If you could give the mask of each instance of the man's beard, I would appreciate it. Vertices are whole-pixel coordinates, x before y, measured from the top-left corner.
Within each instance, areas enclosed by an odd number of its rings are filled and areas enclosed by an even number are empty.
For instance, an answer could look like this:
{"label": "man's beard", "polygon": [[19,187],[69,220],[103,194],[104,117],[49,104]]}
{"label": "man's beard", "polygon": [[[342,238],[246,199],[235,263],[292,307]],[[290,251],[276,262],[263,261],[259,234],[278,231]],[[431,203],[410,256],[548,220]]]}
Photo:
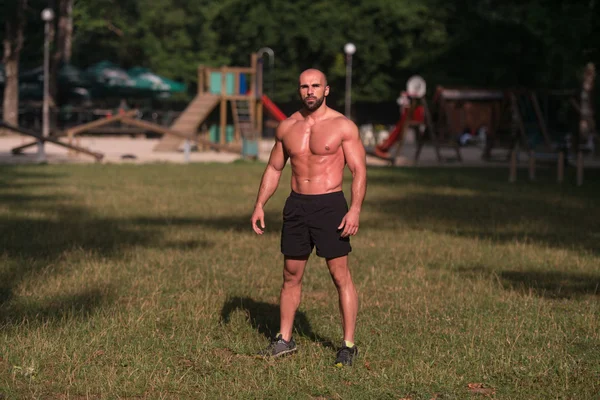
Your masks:
{"label": "man's beard", "polygon": [[[324,96],[320,98],[310,97],[303,99],[303,104],[305,109],[310,112],[314,111],[320,107],[323,103],[325,98],[325,96]],[[307,101],[313,99],[315,101],[311,104],[307,103],[309,102]]]}

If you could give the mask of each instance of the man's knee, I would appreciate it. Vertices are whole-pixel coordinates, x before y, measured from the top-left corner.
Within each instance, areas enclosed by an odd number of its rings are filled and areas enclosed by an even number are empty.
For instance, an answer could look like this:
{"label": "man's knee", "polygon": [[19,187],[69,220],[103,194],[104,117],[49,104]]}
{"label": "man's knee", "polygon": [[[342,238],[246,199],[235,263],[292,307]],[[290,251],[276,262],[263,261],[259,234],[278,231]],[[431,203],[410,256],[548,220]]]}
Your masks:
{"label": "man's knee", "polygon": [[300,273],[293,273],[289,271],[285,270],[283,276],[283,286],[287,288],[295,287],[296,286],[301,285],[302,279],[302,274]]}
{"label": "man's knee", "polygon": [[307,258],[302,258],[298,259],[286,259],[285,265],[283,273],[283,283],[285,287],[293,287],[301,284],[302,279]]}
{"label": "man's knee", "polygon": [[347,270],[345,271],[339,271],[336,273],[332,273],[332,278],[336,287],[341,288],[345,288],[353,286],[353,283],[350,272]]}
{"label": "man's knee", "polygon": [[337,287],[346,287],[353,284],[350,271],[348,267],[347,261],[347,257],[342,257],[344,258],[328,260],[328,265],[330,273],[334,282]]}

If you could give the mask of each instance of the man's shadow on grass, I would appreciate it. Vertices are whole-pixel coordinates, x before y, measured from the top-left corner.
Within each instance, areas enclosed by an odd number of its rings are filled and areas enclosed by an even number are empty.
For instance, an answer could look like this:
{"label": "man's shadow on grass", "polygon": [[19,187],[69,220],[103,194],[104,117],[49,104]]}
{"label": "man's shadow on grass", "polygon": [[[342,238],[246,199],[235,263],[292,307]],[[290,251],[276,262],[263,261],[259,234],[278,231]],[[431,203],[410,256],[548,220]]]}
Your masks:
{"label": "man's shadow on grass", "polygon": [[[221,323],[225,324],[229,323],[231,315],[235,312],[239,310],[245,313],[253,328],[263,335],[268,339],[272,339],[277,332],[277,328],[279,325],[279,317],[280,313],[278,305],[263,302],[259,302],[247,297],[234,297],[227,300],[224,304],[221,311]],[[312,329],[311,325],[306,316],[302,311],[297,311],[295,316],[293,330],[298,335],[309,339],[314,342],[319,343],[323,346],[332,349],[336,348],[333,342],[315,333]]]}

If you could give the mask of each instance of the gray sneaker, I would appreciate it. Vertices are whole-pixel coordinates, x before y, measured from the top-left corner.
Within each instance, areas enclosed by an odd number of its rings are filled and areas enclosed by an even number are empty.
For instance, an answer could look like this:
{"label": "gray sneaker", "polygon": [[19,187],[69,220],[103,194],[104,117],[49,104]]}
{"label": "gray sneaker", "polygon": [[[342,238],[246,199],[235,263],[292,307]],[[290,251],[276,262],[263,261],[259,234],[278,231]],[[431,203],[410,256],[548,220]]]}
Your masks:
{"label": "gray sneaker", "polygon": [[358,349],[356,345],[349,347],[344,343],[340,349],[339,347],[336,357],[335,366],[337,367],[352,366],[354,360],[358,355]]}
{"label": "gray sneaker", "polygon": [[296,343],[292,337],[289,342],[283,339],[281,334],[278,334],[265,349],[259,352],[257,356],[261,358],[274,358],[278,357],[295,352],[297,350]]}

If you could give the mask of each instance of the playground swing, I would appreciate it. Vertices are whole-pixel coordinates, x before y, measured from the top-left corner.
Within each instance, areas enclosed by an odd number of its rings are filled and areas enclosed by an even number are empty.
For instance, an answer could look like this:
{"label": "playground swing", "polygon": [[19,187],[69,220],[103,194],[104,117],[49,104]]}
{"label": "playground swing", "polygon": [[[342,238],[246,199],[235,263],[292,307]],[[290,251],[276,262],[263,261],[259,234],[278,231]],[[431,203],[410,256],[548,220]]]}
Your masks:
{"label": "playground swing", "polygon": [[502,119],[505,113],[505,102],[504,93],[498,90],[478,88],[451,88],[438,86],[433,102],[436,106],[436,124],[438,133],[458,149],[462,135],[469,133],[470,140],[481,145],[483,149],[482,154],[482,159],[490,159],[492,147],[497,144],[502,124]]}
{"label": "playground swing", "polygon": [[[590,102],[590,95],[595,79],[595,68],[593,64],[587,64],[579,102],[575,98],[575,91],[547,92],[546,97],[553,95],[565,102],[576,111],[578,117],[577,126],[570,135],[566,133],[553,135],[556,143],[552,142],[551,134],[539,103],[537,93],[530,91],[510,91],[510,97],[512,110],[513,130],[513,136],[521,140],[515,140],[515,145],[511,150],[511,157],[509,177],[510,182],[516,182],[517,161],[520,143],[529,153],[529,179],[534,181],[535,177],[536,162],[541,161],[556,162],[557,172],[557,180],[560,184],[564,179],[564,170],[569,160],[569,153],[575,154],[576,180],[578,186],[582,185],[584,168],[582,144],[588,141],[595,134],[595,122]],[[540,144],[544,145],[540,151]]]}

